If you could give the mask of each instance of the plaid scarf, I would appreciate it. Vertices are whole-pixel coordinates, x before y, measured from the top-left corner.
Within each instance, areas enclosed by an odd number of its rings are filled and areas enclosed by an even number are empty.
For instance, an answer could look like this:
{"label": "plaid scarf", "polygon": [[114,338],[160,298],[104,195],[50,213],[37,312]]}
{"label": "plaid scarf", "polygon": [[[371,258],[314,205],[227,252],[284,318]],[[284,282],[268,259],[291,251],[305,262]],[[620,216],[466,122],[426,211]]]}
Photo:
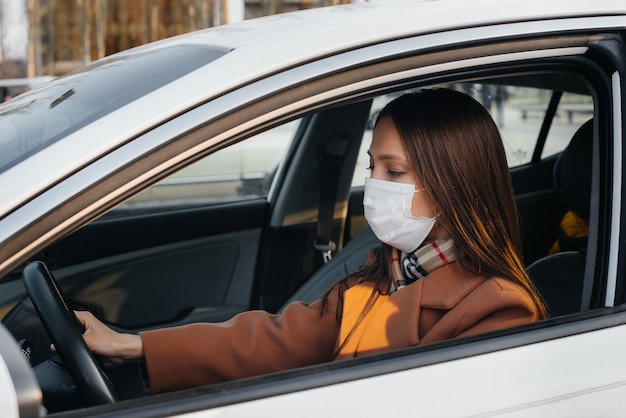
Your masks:
{"label": "plaid scarf", "polygon": [[454,261],[455,259],[454,247],[452,238],[444,238],[424,245],[412,253],[408,254],[394,248],[395,255],[392,259],[392,269],[394,276],[391,292],[392,293],[426,276],[431,272],[438,268]]}

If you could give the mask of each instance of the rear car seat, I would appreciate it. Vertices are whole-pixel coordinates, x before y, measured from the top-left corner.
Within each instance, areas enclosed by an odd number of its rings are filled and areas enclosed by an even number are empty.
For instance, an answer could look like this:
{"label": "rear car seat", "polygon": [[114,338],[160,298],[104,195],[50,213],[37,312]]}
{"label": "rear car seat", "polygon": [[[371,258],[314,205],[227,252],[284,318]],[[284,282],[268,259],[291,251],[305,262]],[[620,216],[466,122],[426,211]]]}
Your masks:
{"label": "rear car seat", "polygon": [[[559,239],[559,252],[545,257],[531,264],[527,269],[528,273],[542,295],[548,307],[551,316],[558,316],[573,313],[580,312],[584,277],[587,241],[586,237],[572,240],[564,231]],[[589,218],[590,207],[593,131],[593,118],[581,126],[574,135],[570,143],[564,152],[560,166],[559,187],[565,203],[571,211],[587,222]]]}

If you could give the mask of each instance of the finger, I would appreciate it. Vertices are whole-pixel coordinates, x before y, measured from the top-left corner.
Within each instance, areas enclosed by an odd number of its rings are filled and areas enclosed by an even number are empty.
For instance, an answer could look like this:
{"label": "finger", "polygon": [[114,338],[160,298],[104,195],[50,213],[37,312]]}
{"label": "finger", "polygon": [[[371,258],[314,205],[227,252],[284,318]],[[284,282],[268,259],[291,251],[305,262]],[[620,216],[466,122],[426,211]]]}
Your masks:
{"label": "finger", "polygon": [[75,316],[77,320],[81,326],[83,334],[86,332],[90,324],[91,319],[93,316],[90,312],[86,311],[74,311]]}

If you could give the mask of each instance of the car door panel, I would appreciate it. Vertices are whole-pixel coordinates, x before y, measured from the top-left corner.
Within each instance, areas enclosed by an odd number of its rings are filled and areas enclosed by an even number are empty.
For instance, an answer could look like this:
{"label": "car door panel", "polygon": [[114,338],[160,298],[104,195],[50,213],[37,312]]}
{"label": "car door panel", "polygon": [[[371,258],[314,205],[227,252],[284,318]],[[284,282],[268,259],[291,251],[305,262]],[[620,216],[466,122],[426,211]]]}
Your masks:
{"label": "car door panel", "polygon": [[[299,416],[313,417],[328,410],[328,404],[339,400],[350,402],[351,409],[363,416],[391,413],[401,416],[412,416],[416,398],[400,397],[391,404],[361,402],[364,393],[375,393],[393,397],[399,387],[412,387],[419,398],[420,411],[429,416],[547,416],[580,415],[582,411],[593,411],[591,415],[618,416],[623,407],[625,366],[620,343],[625,341],[624,307],[614,309],[578,315],[577,322],[552,319],[547,327],[531,324],[513,329],[498,331],[486,336],[471,337],[386,353],[375,358],[365,357],[302,368],[244,380],[219,384],[136,401],[126,409],[125,413],[146,416],[159,415],[168,402],[176,402],[176,415],[193,417],[252,416],[259,411],[271,411],[271,416],[293,416],[293,411],[300,411]],[[116,412],[113,407],[103,407],[101,416],[113,416]],[[455,402],[446,402],[452,389],[457,394]],[[484,402],[485,394],[507,394],[489,398],[489,402]],[[418,396],[424,393],[434,394],[434,397]],[[228,400],[223,397],[226,390],[229,394]]]}
{"label": "car door panel", "polygon": [[[89,309],[119,331],[136,332],[143,329],[205,321],[212,322],[222,321],[250,308],[250,300],[267,204],[264,198],[247,201],[206,206],[192,209],[169,210],[140,215],[120,214],[94,222],[59,242],[40,255],[50,267],[70,305],[76,309]],[[1,310],[4,324],[17,339],[26,339],[36,347],[48,347],[50,340],[25,292],[21,281],[16,280],[3,287]],[[31,357],[32,365],[37,364],[50,358],[54,352],[38,350]],[[13,273],[19,279],[19,270]]]}
{"label": "car door panel", "polygon": [[265,199],[254,199],[246,201],[172,208],[163,207],[155,210],[140,212],[131,211],[123,212],[114,212],[86,226],[56,243],[46,250],[46,257],[52,263],[51,267],[58,268],[147,248],[241,230],[259,228],[264,222],[267,203]]}
{"label": "car door panel", "polygon": [[[505,416],[509,417],[582,415],[617,416],[623,409],[623,398],[626,394],[623,375],[626,370],[619,347],[615,342],[624,341],[625,326],[622,325],[524,346],[524,350],[512,348],[453,360],[442,358],[445,352],[423,353],[426,359],[432,354],[430,365],[413,368],[408,365],[410,360],[404,363],[405,369],[369,378],[346,378],[339,383],[325,386],[321,382],[316,390],[283,391],[276,396],[250,400],[184,416],[205,417],[249,416],[260,410],[271,410],[274,417],[291,416],[296,408],[304,413],[299,416],[314,417],[327,410],[326,404],[332,400],[348,402],[353,413],[360,416],[373,416],[384,415],[411,416],[417,400],[420,415],[429,416]],[[384,398],[396,397],[398,385],[412,388],[417,397],[399,397],[395,403],[362,402],[363,393],[376,393]],[[307,385],[304,378],[294,378],[291,387],[296,384]],[[597,361],[580,362],[580,358],[596,357]],[[493,396],[485,403],[485,395],[495,393],[503,395]],[[455,402],[449,402],[450,393],[455,393]],[[573,346],[577,347],[577,354],[568,353]],[[605,353],[600,359],[596,355],[599,349]],[[420,393],[438,394],[436,396],[419,396]],[[333,384],[341,380],[335,376],[331,376]],[[360,370],[355,366],[355,375]],[[541,378],[536,375],[541,370]],[[437,357],[442,360],[431,360]]]}
{"label": "car door panel", "polygon": [[134,329],[183,322],[193,313],[194,320],[218,321],[228,319],[233,313],[248,309],[250,292],[256,259],[257,247],[262,229],[257,228],[145,249],[82,264],[55,272],[68,298],[78,307],[90,310],[109,322],[126,329]]}
{"label": "car door panel", "polygon": [[141,215],[115,215],[91,224],[56,244],[47,251],[45,256],[68,299],[78,307],[91,310],[108,322],[126,329],[139,329],[198,320],[217,321],[228,319],[234,314],[248,308],[267,204],[264,198],[250,201],[212,205],[191,209],[167,210]]}

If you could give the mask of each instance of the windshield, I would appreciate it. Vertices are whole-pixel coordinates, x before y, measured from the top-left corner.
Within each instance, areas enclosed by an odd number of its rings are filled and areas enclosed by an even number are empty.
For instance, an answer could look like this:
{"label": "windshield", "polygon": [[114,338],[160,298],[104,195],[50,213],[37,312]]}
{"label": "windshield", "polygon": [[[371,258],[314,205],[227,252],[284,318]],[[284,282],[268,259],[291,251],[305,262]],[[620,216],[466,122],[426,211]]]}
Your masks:
{"label": "windshield", "polygon": [[120,55],[97,62],[83,69],[57,79],[42,88],[33,90],[10,100],[0,107],[0,172],[5,171],[46,147],[95,120],[179,78],[225,54],[224,50],[192,45],[180,45],[129,55]]}

